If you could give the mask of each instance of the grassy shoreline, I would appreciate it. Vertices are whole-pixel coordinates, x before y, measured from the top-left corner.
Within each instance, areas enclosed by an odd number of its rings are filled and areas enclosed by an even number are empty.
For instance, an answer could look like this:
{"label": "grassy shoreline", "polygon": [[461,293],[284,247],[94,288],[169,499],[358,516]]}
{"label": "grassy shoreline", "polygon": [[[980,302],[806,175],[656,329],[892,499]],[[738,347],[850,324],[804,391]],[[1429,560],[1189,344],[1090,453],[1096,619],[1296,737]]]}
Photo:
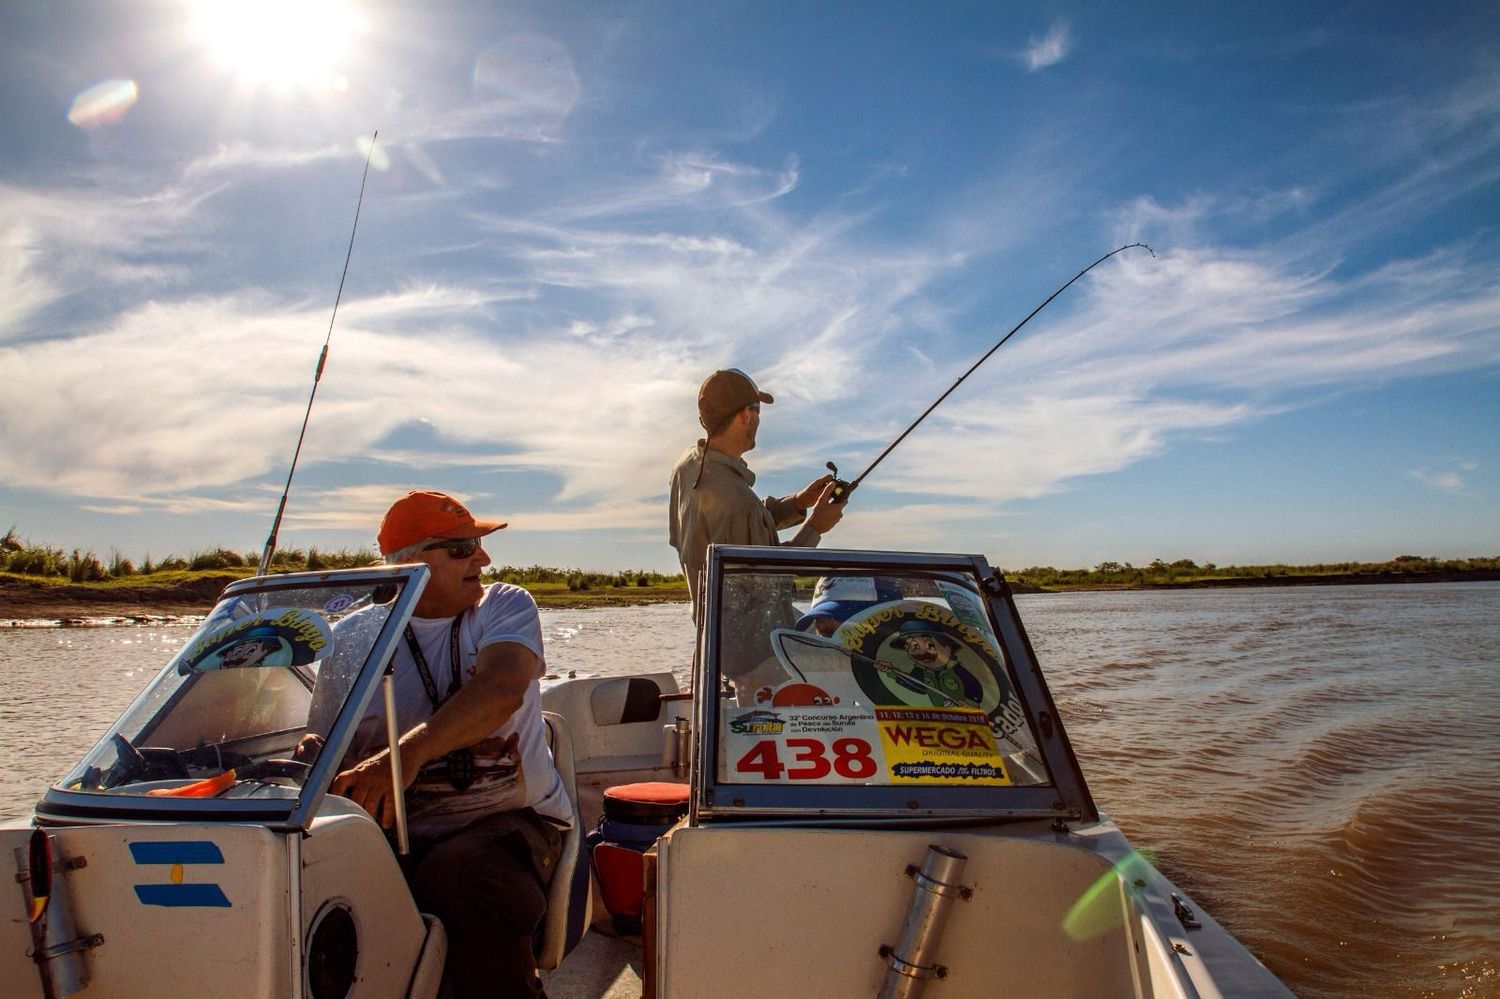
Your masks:
{"label": "grassy shoreline", "polygon": [[[65,578],[0,572],[0,621],[40,621],[79,622],[101,618],[149,621],[207,613],[227,583],[254,574],[251,567],[222,570],[176,570],[77,583]],[[1210,567],[1214,576],[1163,565],[1167,572],[1134,569],[1080,570],[1031,569],[1004,573],[1016,592],[1034,593],[1106,590],[1224,588],[1486,581],[1500,580],[1500,559],[1471,559],[1458,563],[1408,559],[1389,563],[1332,567],[1278,567],[1239,574]],[[579,608],[640,605],[689,601],[688,587],[681,577],[660,577],[646,584],[614,585],[608,574],[590,574],[587,584],[559,569],[552,580],[520,581],[544,608]]]}
{"label": "grassy shoreline", "polygon": [[[178,571],[75,584],[65,579],[0,573],[0,621],[44,621],[79,622],[100,618],[146,621],[205,614],[228,583],[253,574],[253,570]],[[638,605],[689,601],[686,582],[639,586],[592,586],[587,589],[572,589],[565,583],[527,583],[539,606],[547,608],[577,608]]]}

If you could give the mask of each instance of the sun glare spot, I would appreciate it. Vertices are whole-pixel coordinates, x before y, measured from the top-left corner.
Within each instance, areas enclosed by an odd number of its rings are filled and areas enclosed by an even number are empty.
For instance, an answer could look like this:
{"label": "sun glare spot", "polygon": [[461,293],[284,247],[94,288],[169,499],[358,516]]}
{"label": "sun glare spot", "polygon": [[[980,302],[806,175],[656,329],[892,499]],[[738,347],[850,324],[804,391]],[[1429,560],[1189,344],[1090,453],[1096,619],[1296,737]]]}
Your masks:
{"label": "sun glare spot", "polygon": [[387,171],[390,166],[390,159],[383,146],[375,145],[372,150],[372,138],[368,136],[360,136],[355,140],[360,154],[368,157],[371,167],[379,171]]}
{"label": "sun glare spot", "polygon": [[192,22],[194,33],[218,62],[237,76],[243,85],[279,88],[320,87],[346,89],[349,81],[335,70],[346,57],[354,40],[365,24],[348,0],[192,0]]}
{"label": "sun glare spot", "polygon": [[68,112],[68,119],[72,124],[83,127],[111,124],[121,119],[137,100],[139,95],[137,84],[132,80],[113,79],[100,82],[85,90],[75,97]]}

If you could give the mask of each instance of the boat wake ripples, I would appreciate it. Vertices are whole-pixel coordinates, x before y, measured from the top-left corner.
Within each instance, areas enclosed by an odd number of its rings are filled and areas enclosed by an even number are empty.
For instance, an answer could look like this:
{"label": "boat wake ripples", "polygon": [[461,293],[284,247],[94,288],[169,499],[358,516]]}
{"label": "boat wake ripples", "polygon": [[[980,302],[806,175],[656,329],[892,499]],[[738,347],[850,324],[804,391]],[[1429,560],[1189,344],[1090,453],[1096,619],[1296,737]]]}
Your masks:
{"label": "boat wake ripples", "polygon": [[1018,600],[1096,798],[1162,870],[1189,890],[1301,996],[1500,996],[1500,841],[1489,827],[1500,811],[1500,584],[1472,584],[1031,595]]}

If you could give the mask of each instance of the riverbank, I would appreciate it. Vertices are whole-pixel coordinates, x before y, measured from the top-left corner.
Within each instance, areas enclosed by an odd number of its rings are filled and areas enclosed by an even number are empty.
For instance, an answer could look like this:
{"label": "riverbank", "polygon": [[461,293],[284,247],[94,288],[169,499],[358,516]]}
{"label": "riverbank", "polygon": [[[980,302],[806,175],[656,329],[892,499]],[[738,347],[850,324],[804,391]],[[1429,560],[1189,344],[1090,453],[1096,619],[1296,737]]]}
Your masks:
{"label": "riverbank", "polygon": [[[240,572],[200,572],[144,583],[138,578],[90,584],[71,584],[0,574],[0,626],[49,625],[72,626],[107,623],[151,624],[207,614],[226,585],[244,575]],[[640,605],[689,601],[687,584],[674,585],[602,587],[570,591],[565,584],[527,586],[540,607],[560,609]]]}
{"label": "riverbank", "polygon": [[[139,577],[78,585],[0,573],[0,626],[75,626],[116,623],[149,624],[203,615],[211,608],[224,587],[245,573],[207,571],[154,575],[148,584]],[[1042,587],[1009,578],[1014,593],[1271,587],[1490,581],[1500,580],[1500,569],[1478,568],[1466,570],[1255,575],[1172,581],[1093,582]],[[646,586],[603,586],[572,590],[564,583],[527,585],[539,607],[561,609],[631,606],[689,602],[689,592],[685,582]]]}
{"label": "riverbank", "polygon": [[1114,585],[1094,583],[1046,588],[1032,588],[1031,592],[1057,592],[1123,590],[1142,590],[1310,586],[1331,586],[1377,584],[1470,582],[1500,580],[1500,570],[1493,569],[1396,572],[1297,574],[1215,578],[1162,582],[1145,581]]}
{"label": "riverbank", "polygon": [[195,573],[178,578],[142,583],[70,584],[0,574],[0,624],[33,623],[80,624],[89,623],[154,623],[205,614],[228,583],[239,577],[232,573]]}

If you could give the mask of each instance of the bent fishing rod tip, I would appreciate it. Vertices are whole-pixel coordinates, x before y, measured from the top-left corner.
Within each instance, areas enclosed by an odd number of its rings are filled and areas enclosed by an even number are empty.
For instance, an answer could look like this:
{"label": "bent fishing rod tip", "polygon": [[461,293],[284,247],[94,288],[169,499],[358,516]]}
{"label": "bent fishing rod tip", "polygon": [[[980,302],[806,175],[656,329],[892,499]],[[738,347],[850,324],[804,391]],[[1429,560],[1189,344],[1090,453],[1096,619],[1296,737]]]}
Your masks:
{"label": "bent fishing rod tip", "polygon": [[[1156,254],[1148,244],[1139,241],[1122,245],[1108,252],[1080,271],[1054,291],[977,360],[910,425],[857,477],[850,483],[839,482],[835,494],[835,502],[842,502],[885,458],[896,447],[939,405],[971,374],[1015,334],[1059,295],[1095,267],[1119,253],[1132,248],[1145,248],[1155,258]],[[830,461],[826,465],[837,476],[837,467]]]}

